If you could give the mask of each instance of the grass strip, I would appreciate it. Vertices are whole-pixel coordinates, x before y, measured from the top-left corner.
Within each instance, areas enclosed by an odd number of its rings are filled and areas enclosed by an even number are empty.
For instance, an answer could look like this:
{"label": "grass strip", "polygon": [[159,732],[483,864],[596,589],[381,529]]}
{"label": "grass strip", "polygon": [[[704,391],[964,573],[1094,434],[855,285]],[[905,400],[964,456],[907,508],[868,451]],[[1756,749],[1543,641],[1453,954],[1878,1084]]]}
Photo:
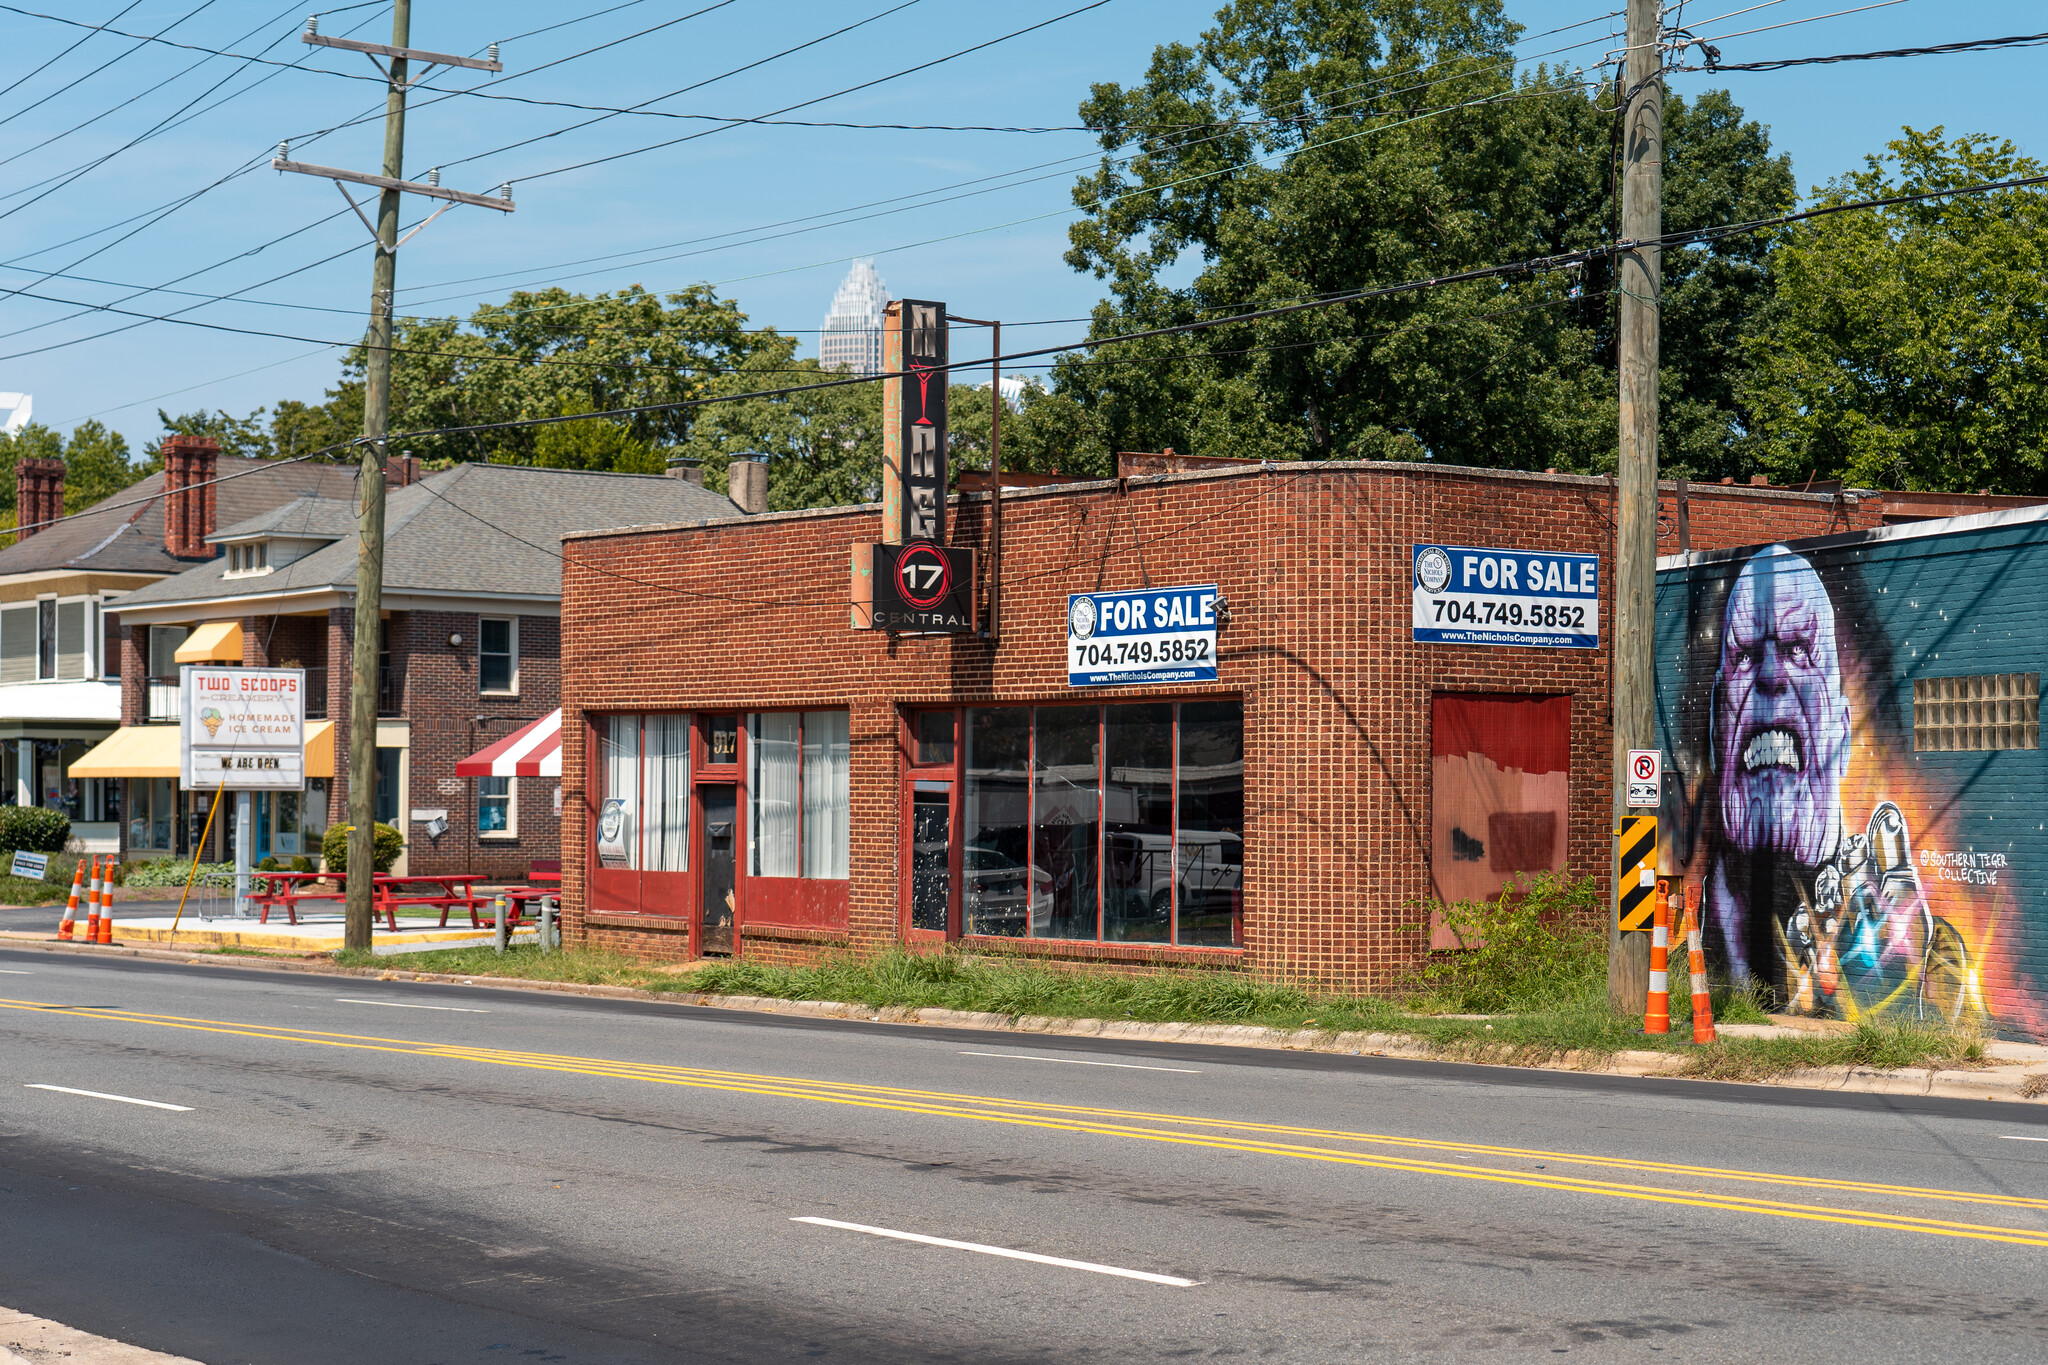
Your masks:
{"label": "grass strip", "polygon": [[[1535,1003],[1506,1000],[1510,1008],[1477,1018],[1449,1018],[1441,999],[1419,989],[1388,996],[1341,996],[1257,981],[1240,971],[1163,971],[1143,976],[1092,973],[985,955],[894,951],[865,959],[838,957],[805,967],[722,961],[689,968],[653,966],[621,953],[572,947],[547,954],[523,944],[500,956],[490,946],[379,957],[361,951],[336,955],[345,965],[477,977],[500,977],[630,987],[663,993],[693,992],[856,1004],[874,1008],[936,1008],[1003,1015],[1192,1024],[1239,1024],[1283,1030],[1398,1033],[1412,1037],[1446,1058],[1512,1065],[1567,1064],[1596,1069],[1624,1050],[1671,1051],[1687,1057],[1678,1074],[1706,1079],[1764,1081],[1807,1068],[1850,1065],[1884,1069],[1931,1066],[1957,1069],[1983,1063],[1982,1039],[1931,1028],[1866,1024],[1851,1032],[1764,1039],[1725,1038],[1700,1049],[1690,1043],[1689,1000],[1674,1000],[1671,1035],[1644,1036],[1639,1016],[1616,1016],[1606,1004],[1604,980],[1579,976],[1565,992],[1546,984]],[[1722,1022],[1769,1022],[1753,998],[1724,989],[1714,1002]]]}

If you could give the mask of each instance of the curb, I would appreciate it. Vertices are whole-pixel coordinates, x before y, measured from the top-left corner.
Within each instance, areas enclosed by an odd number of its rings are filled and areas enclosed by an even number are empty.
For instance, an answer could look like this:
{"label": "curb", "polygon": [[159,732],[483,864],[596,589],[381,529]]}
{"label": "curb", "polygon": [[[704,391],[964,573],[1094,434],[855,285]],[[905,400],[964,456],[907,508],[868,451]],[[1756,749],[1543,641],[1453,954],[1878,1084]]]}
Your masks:
{"label": "curb", "polygon": [[[1644,1050],[1588,1055],[1573,1050],[1539,1062],[1517,1061],[1506,1055],[1451,1056],[1416,1036],[1400,1033],[1277,1029],[1251,1025],[1168,1023],[1007,1015],[929,1007],[874,1007],[850,1003],[687,992],[661,992],[632,987],[340,966],[328,960],[198,955],[185,951],[115,945],[90,946],[0,933],[0,945],[87,956],[118,956],[186,965],[293,971],[314,974],[623,999],[814,1018],[935,1026],[974,1031],[1244,1047],[1388,1057],[1648,1078],[1685,1079],[1686,1054]],[[1892,1072],[1857,1066],[1806,1068],[1764,1081],[1718,1082],[1848,1092],[2048,1103],[2048,1066],[2029,1071],[2029,1063],[1960,1071],[1917,1067]]]}

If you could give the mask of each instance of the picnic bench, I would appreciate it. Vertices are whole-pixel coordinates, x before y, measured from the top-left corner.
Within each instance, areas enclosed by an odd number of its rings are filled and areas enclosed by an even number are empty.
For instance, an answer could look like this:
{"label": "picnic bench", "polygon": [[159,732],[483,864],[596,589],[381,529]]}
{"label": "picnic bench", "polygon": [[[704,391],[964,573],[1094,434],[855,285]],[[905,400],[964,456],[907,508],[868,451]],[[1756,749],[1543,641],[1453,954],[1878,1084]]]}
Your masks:
{"label": "picnic bench", "polygon": [[[373,876],[373,916],[382,916],[388,929],[397,932],[396,911],[399,907],[420,906],[440,910],[438,927],[446,928],[450,911],[467,910],[473,929],[486,927],[479,910],[491,904],[492,897],[475,894],[476,877],[471,874],[415,874],[402,876],[380,873]],[[345,884],[329,888],[310,885],[323,880],[323,874],[264,871],[251,873],[249,900],[260,908],[259,922],[266,922],[272,909],[282,909],[291,924],[297,925],[300,906],[314,902],[346,904]],[[507,917],[516,920],[516,911]]]}

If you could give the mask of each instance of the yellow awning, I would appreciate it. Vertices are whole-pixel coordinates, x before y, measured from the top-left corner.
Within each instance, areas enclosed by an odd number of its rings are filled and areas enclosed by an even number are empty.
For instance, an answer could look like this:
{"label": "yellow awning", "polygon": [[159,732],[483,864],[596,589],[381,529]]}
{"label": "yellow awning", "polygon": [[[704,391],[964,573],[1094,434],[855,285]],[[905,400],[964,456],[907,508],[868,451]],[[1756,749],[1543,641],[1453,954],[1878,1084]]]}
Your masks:
{"label": "yellow awning", "polygon": [[[180,728],[166,725],[123,727],[70,765],[69,775],[79,778],[181,778]],[[305,771],[308,777],[331,778],[335,776],[334,722],[317,721],[306,724]]]}
{"label": "yellow awning", "polygon": [[175,726],[156,725],[123,727],[70,765],[69,772],[73,778],[178,778],[181,774],[180,728]]}
{"label": "yellow awning", "polygon": [[202,624],[175,650],[174,658],[177,663],[240,663],[243,657],[242,628],[239,621],[215,621]]}
{"label": "yellow awning", "polygon": [[307,777],[331,778],[335,776],[334,722],[330,720],[308,722],[305,727],[304,770]]}

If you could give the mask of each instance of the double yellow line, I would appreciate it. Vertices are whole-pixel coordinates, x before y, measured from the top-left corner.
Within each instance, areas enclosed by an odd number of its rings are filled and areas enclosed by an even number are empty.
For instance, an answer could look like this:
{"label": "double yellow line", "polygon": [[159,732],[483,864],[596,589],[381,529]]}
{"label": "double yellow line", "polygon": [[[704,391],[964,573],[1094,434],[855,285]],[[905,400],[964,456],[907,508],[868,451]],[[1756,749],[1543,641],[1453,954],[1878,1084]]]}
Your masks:
{"label": "double yellow line", "polygon": [[[112,1009],[62,1010],[69,1018],[231,1035],[295,1044],[344,1048],[841,1105],[938,1118],[965,1120],[1558,1191],[1896,1231],[2048,1248],[2048,1199],[1586,1154],[1094,1106],[1063,1105],[995,1097],[270,1026]],[[2038,1215],[2036,1228],[1990,1225],[1750,1196],[1729,1188],[1744,1185],[2000,1208]],[[1551,1172],[1551,1163],[1700,1185],[1700,1189],[1603,1179]],[[0,998],[0,1009],[51,1013],[51,1006]],[[1450,1156],[1451,1160],[1430,1159],[1411,1152]]]}

